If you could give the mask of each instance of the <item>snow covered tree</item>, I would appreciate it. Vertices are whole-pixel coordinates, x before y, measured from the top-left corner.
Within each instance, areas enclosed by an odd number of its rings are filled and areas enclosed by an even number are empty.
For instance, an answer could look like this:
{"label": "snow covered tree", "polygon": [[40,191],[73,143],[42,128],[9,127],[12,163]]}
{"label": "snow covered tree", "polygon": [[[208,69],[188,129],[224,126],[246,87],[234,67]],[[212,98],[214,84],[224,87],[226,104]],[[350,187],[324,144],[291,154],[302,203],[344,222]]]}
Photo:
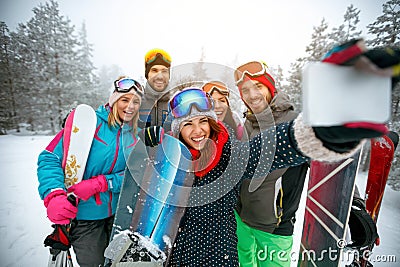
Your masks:
{"label": "snow covered tree", "polygon": [[199,61],[200,62],[193,63],[193,72],[195,76],[194,79],[198,81],[204,80],[202,81],[204,81],[209,79],[207,75],[206,71],[204,67],[205,57],[205,52],[204,47],[202,47],[201,54]]}
{"label": "snow covered tree", "polygon": [[9,35],[9,30],[7,26],[4,22],[0,22],[0,43],[1,47],[0,52],[0,101],[3,105],[0,105],[0,134],[6,134],[6,131],[14,128],[18,130],[18,124],[17,113],[15,103],[15,86],[13,85],[12,72],[13,65],[11,45],[11,39]]}
{"label": "snow covered tree", "polygon": [[298,58],[293,64],[292,62],[290,67],[289,74],[289,75],[287,79],[287,84],[286,84],[282,86],[282,90],[287,93],[290,97],[295,106],[295,110],[299,112],[300,111],[302,110],[302,98],[301,83],[302,79],[301,74],[302,76],[302,70],[305,63],[305,62],[304,58]]}
{"label": "snow covered tree", "polygon": [[308,53],[308,56],[304,58],[307,61],[320,61],[322,57],[329,49],[328,44],[329,46],[329,34],[327,33],[328,25],[328,24],[324,18],[323,18],[319,26],[315,27],[313,27],[314,31],[311,36],[311,40],[310,44],[306,47],[306,53]]}
{"label": "snow covered tree", "polygon": [[302,70],[304,66],[307,62],[315,61],[319,61],[328,50],[329,38],[328,32],[327,34],[328,25],[325,19],[323,18],[319,26],[313,28],[314,30],[311,36],[311,40],[310,44],[306,48],[306,53],[308,53],[307,57],[298,58],[295,63],[291,64],[289,72],[289,76],[287,79],[287,84],[283,85],[282,89],[289,95],[293,102],[297,111],[301,111],[302,107],[301,92]]}
{"label": "snow covered tree", "polygon": [[[78,83],[79,88],[84,90],[79,90],[81,93],[81,97],[77,98],[77,100],[79,99],[81,103],[85,103],[90,105],[94,108],[103,103],[108,95],[106,90],[102,91],[104,90],[100,87],[99,79],[95,73],[95,67],[92,61],[91,61],[93,49],[93,45],[87,41],[87,35],[86,26],[84,22],[78,34],[78,43],[77,56],[75,61],[78,69],[76,75],[76,76],[73,80]],[[111,83],[115,78],[107,82]]]}
{"label": "snow covered tree", "polygon": [[[17,31],[14,37],[17,41],[17,45],[16,49],[20,59],[19,63],[27,72],[23,73],[22,85],[28,94],[21,96],[23,100],[21,104],[31,104],[25,109],[20,108],[20,110],[24,110],[27,121],[33,125],[37,125],[49,129],[54,133],[58,130],[64,117],[64,110],[77,98],[73,91],[77,89],[73,82],[76,75],[76,54],[74,50],[77,44],[76,39],[73,34],[74,29],[69,20],[60,15],[57,2],[52,0],[33,9],[34,15],[26,24],[19,24]],[[23,99],[25,95],[29,99]]]}
{"label": "snow covered tree", "polygon": [[330,43],[327,48],[329,51],[334,45],[338,44],[343,43],[351,39],[360,38],[362,31],[357,29],[357,24],[360,22],[359,17],[360,11],[351,4],[347,9],[344,15],[344,23],[337,27],[333,28],[330,34],[328,34],[330,41]]}
{"label": "snow covered tree", "polygon": [[[400,45],[400,0],[390,0],[382,5],[382,15],[377,18],[374,22],[370,23],[367,27],[368,31],[373,37],[369,40],[367,40],[367,44],[372,47],[394,46],[398,48]],[[400,133],[400,83],[396,82],[393,86],[394,88],[392,96],[392,118],[389,124],[391,130]],[[394,190],[400,190],[400,150],[397,149],[388,182]],[[394,78],[392,82],[395,82]]]}
{"label": "snow covered tree", "polygon": [[120,76],[124,73],[122,69],[118,65],[112,64],[114,65],[105,65],[101,66],[99,70],[97,70],[97,74],[99,81],[99,89],[103,98],[102,101],[104,102],[105,99],[112,93],[113,89],[113,82]]}
{"label": "snow covered tree", "polygon": [[[69,20],[61,15],[56,1],[51,0],[33,9],[34,16],[25,24],[20,23],[15,32],[10,32],[8,40],[5,25],[1,24],[2,33],[1,42],[2,47],[1,56],[6,57],[8,61],[2,60],[5,64],[0,67],[5,76],[0,78],[7,77],[7,83],[2,83],[2,86],[7,86],[8,92],[12,92],[15,99],[15,109],[13,119],[15,123],[27,123],[30,131],[49,130],[53,133],[59,130],[66,113],[80,102],[86,103],[97,106],[101,95],[98,79],[94,73],[95,69],[91,60],[93,50],[87,40],[85,24],[76,37],[74,27]],[[10,97],[12,93],[7,93],[6,96]]]}
{"label": "snow covered tree", "polygon": [[269,66],[269,68],[273,77],[274,77],[275,82],[275,86],[279,91],[282,87],[283,77],[283,70],[281,66],[279,64],[277,67],[273,66]]}
{"label": "snow covered tree", "polygon": [[400,0],[390,0],[382,5],[383,9],[383,14],[380,16],[373,22],[367,26],[368,32],[375,37],[367,41],[367,44],[373,47],[377,47],[389,45],[400,46]]}

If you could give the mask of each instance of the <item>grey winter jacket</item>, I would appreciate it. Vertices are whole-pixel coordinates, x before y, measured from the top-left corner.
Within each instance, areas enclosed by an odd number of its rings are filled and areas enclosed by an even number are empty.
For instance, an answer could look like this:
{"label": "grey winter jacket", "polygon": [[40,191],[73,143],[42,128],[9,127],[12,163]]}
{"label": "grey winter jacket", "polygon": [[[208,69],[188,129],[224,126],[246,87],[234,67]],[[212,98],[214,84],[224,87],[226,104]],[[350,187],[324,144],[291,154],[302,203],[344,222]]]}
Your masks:
{"label": "grey winter jacket", "polygon": [[155,91],[147,82],[143,93],[144,94],[139,112],[139,119],[138,126],[143,129],[143,128],[151,126],[162,126],[166,132],[170,130],[172,117],[168,112],[168,102],[173,95],[173,91],[168,87],[162,92]]}

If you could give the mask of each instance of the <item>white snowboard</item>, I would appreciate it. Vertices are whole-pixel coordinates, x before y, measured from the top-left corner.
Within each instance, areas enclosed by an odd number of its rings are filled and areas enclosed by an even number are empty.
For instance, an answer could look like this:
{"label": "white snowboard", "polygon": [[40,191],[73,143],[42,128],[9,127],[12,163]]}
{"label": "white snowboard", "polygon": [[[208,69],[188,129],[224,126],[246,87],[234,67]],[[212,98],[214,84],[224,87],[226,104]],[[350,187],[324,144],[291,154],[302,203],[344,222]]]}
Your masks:
{"label": "white snowboard", "polygon": [[65,186],[67,188],[82,180],[87,160],[91,147],[96,128],[97,118],[93,108],[85,104],[79,104],[77,108],[70,113],[66,121],[64,131],[64,150],[63,167],[65,175]]}

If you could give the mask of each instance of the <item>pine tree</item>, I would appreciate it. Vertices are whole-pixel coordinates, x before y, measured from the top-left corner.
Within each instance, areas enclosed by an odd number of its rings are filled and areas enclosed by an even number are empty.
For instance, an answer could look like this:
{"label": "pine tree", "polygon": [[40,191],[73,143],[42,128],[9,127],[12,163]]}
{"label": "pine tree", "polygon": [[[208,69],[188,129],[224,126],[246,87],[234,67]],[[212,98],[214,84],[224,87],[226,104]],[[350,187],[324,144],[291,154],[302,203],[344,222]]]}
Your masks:
{"label": "pine tree", "polygon": [[[390,0],[382,5],[382,15],[378,17],[375,21],[371,23],[367,26],[369,35],[370,33],[374,38],[367,40],[367,44],[374,48],[376,47],[393,46],[398,48],[400,45],[400,0]],[[400,134],[400,83],[397,83],[392,91],[392,116],[390,124],[389,122],[390,129]],[[400,154],[399,149],[397,149],[389,177],[388,183],[396,190],[400,190]]]}
{"label": "pine tree", "polygon": [[[77,56],[75,62],[76,62],[77,70],[76,78],[74,80],[79,88],[80,96],[76,99],[83,103],[90,104],[94,109],[99,105],[104,103],[107,90],[102,91],[99,83],[99,79],[94,72],[96,68],[91,60],[92,56],[93,49],[93,45],[87,41],[87,35],[86,26],[84,22],[78,34],[78,43]],[[109,84],[115,80],[109,80]]]}
{"label": "pine tree", "polygon": [[[59,129],[64,117],[64,110],[68,108],[75,98],[73,92],[78,89],[71,81],[73,81],[77,70],[75,62],[76,54],[74,50],[77,44],[76,38],[73,34],[74,29],[69,20],[60,15],[57,2],[52,0],[33,9],[34,15],[26,24],[20,24],[14,36],[17,44],[16,48],[19,58],[19,62],[20,68],[26,70],[23,73],[22,85],[27,93],[20,98],[20,110],[24,110],[25,119],[32,125],[32,130],[49,129],[54,133]],[[21,77],[21,72],[17,74]],[[25,109],[21,109],[24,105]]]}
{"label": "pine tree", "polygon": [[209,80],[206,70],[204,66],[205,58],[205,52],[204,47],[202,47],[201,54],[199,61],[200,62],[193,63],[193,67],[192,67],[194,75],[194,80],[199,81],[205,81]]}
{"label": "pine tree", "polygon": [[18,130],[17,114],[15,102],[15,93],[12,75],[13,62],[12,57],[11,43],[11,39],[9,35],[9,30],[6,24],[1,21],[0,24],[0,43],[1,47],[0,54],[0,101],[3,105],[0,105],[0,134],[6,134],[7,130],[10,130],[14,128]]}
{"label": "pine tree", "polygon": [[360,22],[359,17],[360,11],[351,4],[347,9],[344,15],[344,23],[332,29],[332,33],[328,34],[330,42],[327,48],[328,52],[334,45],[338,44],[343,43],[352,39],[360,38],[362,31],[357,29],[357,24]]}
{"label": "pine tree", "polygon": [[304,66],[307,62],[315,61],[319,61],[322,57],[328,50],[329,39],[329,35],[327,33],[328,25],[325,19],[323,18],[319,26],[313,28],[314,30],[311,36],[311,40],[310,44],[306,48],[306,53],[308,53],[308,56],[296,59],[295,63],[292,63],[290,67],[289,76],[287,79],[287,84],[283,85],[282,89],[289,95],[293,102],[296,110],[301,111],[302,107],[301,92],[302,70]]}
{"label": "pine tree", "polygon": [[59,130],[65,116],[71,108],[80,103],[84,102],[94,106],[99,104],[100,98],[104,101],[97,76],[94,73],[95,68],[91,60],[93,48],[88,42],[84,23],[77,37],[75,33],[75,29],[70,20],[61,15],[56,1],[51,0],[45,4],[41,4],[33,9],[34,16],[25,24],[19,24],[15,32],[10,33],[13,53],[13,63],[15,67],[10,76],[13,80],[18,80],[18,100],[16,104],[17,108],[19,121],[27,122],[30,126],[30,130],[34,131],[50,129],[53,134]]}
{"label": "pine tree", "polygon": [[[102,97],[101,101],[103,102],[108,99],[109,95],[111,94],[114,89],[113,87],[113,83],[117,78],[123,74],[123,70],[118,66],[113,64],[113,65],[106,66],[104,65],[100,67],[97,74],[99,81],[99,87],[98,89],[101,97]],[[135,78],[137,77],[132,77]]]}
{"label": "pine tree", "polygon": [[302,110],[302,98],[301,83],[302,79],[301,74],[302,76],[302,70],[304,66],[305,59],[303,58],[299,58],[293,63],[291,63],[290,68],[289,75],[287,79],[287,84],[286,84],[282,86],[282,90],[287,93],[290,97],[295,107],[295,110],[299,112],[300,111]]}
{"label": "pine tree", "polygon": [[400,0],[390,0],[383,5],[383,14],[380,16],[372,23],[367,26],[368,32],[369,33],[375,36],[373,39],[367,41],[367,44],[373,47],[388,46],[386,45],[400,46]]}
{"label": "pine tree", "polygon": [[305,60],[310,61],[320,61],[322,57],[329,49],[328,44],[329,46],[329,34],[326,32],[328,28],[328,24],[324,18],[323,18],[319,26],[315,27],[313,27],[314,31],[312,34],[310,43],[306,48],[306,53],[308,53],[308,55],[305,59]]}

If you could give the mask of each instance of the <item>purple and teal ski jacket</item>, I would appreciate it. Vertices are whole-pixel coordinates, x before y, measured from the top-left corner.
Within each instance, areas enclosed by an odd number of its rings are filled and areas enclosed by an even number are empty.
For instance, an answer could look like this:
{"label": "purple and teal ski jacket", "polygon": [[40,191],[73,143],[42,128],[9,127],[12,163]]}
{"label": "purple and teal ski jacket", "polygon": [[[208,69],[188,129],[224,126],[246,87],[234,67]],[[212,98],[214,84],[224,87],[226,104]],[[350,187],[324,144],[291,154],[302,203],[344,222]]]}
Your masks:
{"label": "purple and teal ski jacket", "polygon": [[[107,121],[108,115],[110,111],[108,107],[100,106],[96,111],[97,120],[96,129],[87,161],[83,179],[88,179],[94,176],[105,175],[108,183],[108,191],[100,193],[101,205],[97,205],[93,196],[87,201],[79,200],[77,220],[96,220],[103,219],[115,214],[120,190],[124,176],[126,164],[126,158],[134,147],[138,139],[133,133],[132,127],[128,125],[109,128]],[[43,200],[53,189],[62,189],[66,191],[64,184],[64,172],[62,168],[63,150],[63,138],[64,130],[61,130],[38,157],[38,167],[37,171],[39,184],[39,194]]]}

